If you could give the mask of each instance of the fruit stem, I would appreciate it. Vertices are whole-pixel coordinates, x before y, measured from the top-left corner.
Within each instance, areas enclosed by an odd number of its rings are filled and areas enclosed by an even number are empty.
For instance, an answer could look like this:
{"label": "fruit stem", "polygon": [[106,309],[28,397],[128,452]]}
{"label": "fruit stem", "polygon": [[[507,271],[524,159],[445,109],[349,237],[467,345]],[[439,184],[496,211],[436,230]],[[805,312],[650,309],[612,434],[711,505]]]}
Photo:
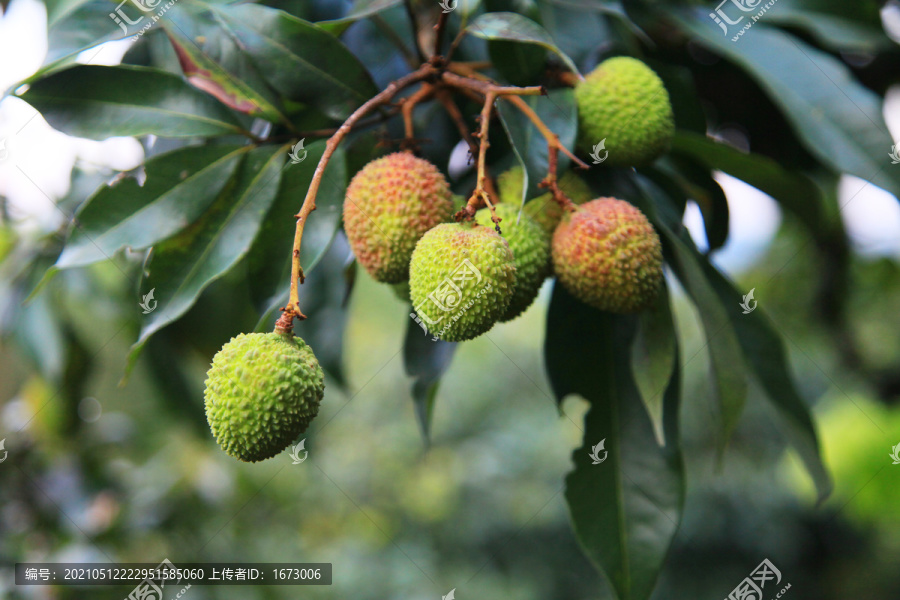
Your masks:
{"label": "fruit stem", "polygon": [[476,187],[466,206],[466,212],[473,208],[470,214],[474,215],[474,210],[481,199],[488,206],[491,213],[491,217],[499,233],[499,225],[500,219],[497,215],[493,204],[485,188],[486,176],[486,156],[487,150],[490,145],[488,135],[491,115],[497,95],[494,91],[487,91],[480,117],[480,130],[477,135],[479,139],[479,148]]}
{"label": "fruit stem", "polygon": [[559,187],[557,174],[558,166],[558,148],[554,146],[548,146],[548,174],[544,180],[538,184],[540,188],[549,188],[555,201],[565,210],[572,212],[576,211],[576,206],[572,200],[565,195]]}
{"label": "fruit stem", "polygon": [[401,146],[403,150],[411,151],[418,146],[418,142],[414,137],[414,131],[413,112],[416,105],[425,100],[429,99],[434,95],[435,87],[428,83],[423,83],[421,88],[410,96],[402,100],[401,110],[404,122],[405,138]]}
{"label": "fruit stem", "polygon": [[427,63],[416,70],[392,82],[383,90],[374,96],[354,111],[328,140],[324,151],[315,169],[309,188],[299,212],[294,216],[297,220],[292,252],[291,279],[289,300],[276,324],[276,331],[285,334],[291,332],[294,318],[302,320],[306,318],[299,306],[299,285],[305,280],[300,260],[300,251],[305,224],[310,214],[316,207],[316,197],[325,170],[333,154],[340,143],[357,123],[368,113],[375,108],[391,101],[398,92],[414,84],[435,76],[437,72],[433,66]]}
{"label": "fruit stem", "polygon": [[548,148],[554,148],[558,151],[560,150],[565,154],[580,168],[586,170],[590,166],[577,157],[563,145],[561,143],[558,137],[540,118],[536,113],[522,98],[512,95],[508,95],[503,98],[510,102],[518,108],[535,126],[545,138],[548,144]]}

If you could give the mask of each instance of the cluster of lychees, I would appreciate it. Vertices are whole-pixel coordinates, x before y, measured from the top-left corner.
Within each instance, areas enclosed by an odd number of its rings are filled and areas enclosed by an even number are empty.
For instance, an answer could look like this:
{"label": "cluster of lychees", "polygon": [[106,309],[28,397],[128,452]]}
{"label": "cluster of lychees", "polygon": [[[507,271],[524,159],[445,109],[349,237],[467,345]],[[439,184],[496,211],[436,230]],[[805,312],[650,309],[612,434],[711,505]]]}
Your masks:
{"label": "cluster of lychees", "polygon": [[[553,276],[575,297],[597,309],[619,313],[637,312],[653,302],[663,281],[660,239],[642,212],[622,199],[595,197],[586,182],[570,171],[558,178],[558,191],[572,202],[563,202],[551,191],[522,205],[523,169],[515,167],[498,176],[495,212],[502,225],[497,227],[490,208],[479,209],[472,221],[453,222],[455,203],[447,180],[435,165],[408,152],[397,152],[370,162],[354,176],[348,187],[343,209],[344,229],[359,263],[376,280],[393,285],[412,304],[416,317],[438,338],[448,341],[466,341],[489,331],[495,324],[516,318],[533,303],[546,277]],[[308,345],[288,333],[240,335],[226,344],[213,360],[206,384],[206,413],[216,439],[227,453],[244,461],[258,461],[278,454],[304,431],[317,412],[324,388],[323,372]],[[579,146],[588,150],[595,141],[606,139],[610,164],[631,166],[649,163],[667,149],[674,129],[670,99],[659,77],[637,59],[621,57],[605,61],[575,87],[579,115]]]}

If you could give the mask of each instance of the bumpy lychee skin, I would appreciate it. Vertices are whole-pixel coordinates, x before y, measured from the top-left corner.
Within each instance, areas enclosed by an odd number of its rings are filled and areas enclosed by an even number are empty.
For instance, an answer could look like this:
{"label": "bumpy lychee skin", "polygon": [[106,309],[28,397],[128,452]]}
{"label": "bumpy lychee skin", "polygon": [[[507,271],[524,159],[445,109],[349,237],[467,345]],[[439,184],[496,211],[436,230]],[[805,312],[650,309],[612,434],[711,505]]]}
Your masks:
{"label": "bumpy lychee skin", "polygon": [[387,283],[396,283],[407,279],[410,258],[417,242],[422,235],[437,224],[448,221],[453,211],[453,203],[448,183],[442,173],[431,163],[404,151],[382,157],[369,163],[355,175],[347,189],[343,210],[344,227],[352,248],[359,262],[376,280]]}
{"label": "bumpy lychee skin", "polygon": [[426,326],[429,334],[446,341],[462,341],[474,338],[488,331],[507,311],[516,283],[516,272],[512,253],[507,242],[491,228],[469,223],[440,224],[427,232],[417,244],[410,265],[410,294],[415,312]]}
{"label": "bumpy lychee skin", "polygon": [[290,445],[295,438],[302,433],[317,414],[324,391],[324,374],[313,352],[301,338],[289,338],[278,333],[239,334],[225,344],[214,357],[206,379],[205,402],[207,418],[214,437],[225,452],[233,457],[246,462],[256,462],[275,456]]}
{"label": "bumpy lychee skin", "polygon": [[565,217],[556,230],[552,243],[552,260],[557,277],[570,293],[583,302],[601,310],[617,313],[637,312],[652,303],[659,291],[663,278],[663,265],[660,239],[650,223],[641,211],[627,202],[612,198],[599,198],[583,205]]}
{"label": "bumpy lychee skin", "polygon": [[[514,319],[527,309],[534,301],[544,280],[548,276],[550,268],[550,240],[541,227],[533,219],[523,212],[520,219],[518,205],[503,202],[495,207],[498,216],[502,219],[500,224],[503,237],[507,240],[509,247],[513,254],[516,271],[516,284],[509,306],[499,321],[504,322]],[[490,211],[486,208],[476,212],[476,221],[482,225],[493,228]]]}
{"label": "bumpy lychee skin", "polygon": [[604,61],[574,88],[579,112],[579,146],[588,153],[592,147],[605,139],[605,150],[600,151],[601,159],[608,150],[607,164],[615,166],[638,166],[650,163],[668,149],[674,132],[674,118],[669,96],[662,81],[655,72],[642,62],[630,57],[616,57]]}
{"label": "bumpy lychee skin", "polygon": [[[532,199],[525,204],[525,212],[540,225],[549,238],[559,223],[564,211],[548,192]],[[521,166],[515,166],[498,176],[497,185],[501,203],[510,203],[518,207],[521,203],[523,192],[523,170]],[[592,192],[585,181],[573,172],[567,171],[559,177],[558,184],[562,192],[576,204],[583,204],[593,198]]]}

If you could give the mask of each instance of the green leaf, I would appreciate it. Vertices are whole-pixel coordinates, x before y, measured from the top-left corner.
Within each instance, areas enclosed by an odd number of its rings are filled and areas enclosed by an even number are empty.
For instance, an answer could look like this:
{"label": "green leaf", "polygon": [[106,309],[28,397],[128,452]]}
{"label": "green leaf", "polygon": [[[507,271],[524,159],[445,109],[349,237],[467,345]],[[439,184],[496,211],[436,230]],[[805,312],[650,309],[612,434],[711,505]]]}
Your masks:
{"label": "green leaf", "polygon": [[729,208],[725,194],[718,182],[713,178],[708,167],[693,161],[672,159],[676,168],[670,168],[665,159],[659,163],[659,169],[664,171],[677,182],[685,196],[694,200],[702,213],[709,252],[721,248],[727,240],[729,229]]}
{"label": "green leaf", "polygon": [[432,336],[413,319],[414,312],[411,306],[410,313],[403,349],[403,358],[406,375],[413,377],[412,394],[416,415],[425,444],[429,442],[434,403],[441,378],[448,368],[454,354],[457,344],[439,340],[433,341]]}
{"label": "green leaf", "polygon": [[742,152],[726,144],[720,143],[700,135],[679,131],[675,136],[672,147],[673,154],[685,157],[700,163],[710,169],[720,170],[749,184],[770,195],[786,209],[792,212],[814,228],[819,229],[823,224],[821,192],[812,180],[802,174],[789,171],[783,168],[776,161],[761,155]]}
{"label": "green leaf", "polygon": [[538,45],[558,55],[567,67],[574,73],[580,74],[573,61],[556,45],[548,32],[535,22],[517,13],[505,12],[492,12],[480,15],[466,28],[467,32],[483,39],[492,40],[501,40]]}
{"label": "green leaf", "polygon": [[145,164],[146,180],[142,186],[133,178],[124,178],[113,186],[102,188],[77,211],[71,234],[54,268],[60,269],[81,266],[104,260],[120,249],[126,247],[137,249],[146,248],[175,234],[194,222],[214,200],[230,178],[240,159],[250,148],[225,145],[183,148],[152,158]]}
{"label": "green leaf", "polygon": [[253,60],[260,72],[275,89],[292,100],[309,104],[319,109],[330,117],[343,120],[360,105],[376,94],[377,90],[372,79],[362,64],[339,40],[322,28],[278,10],[258,5],[245,4],[236,6],[218,6],[214,8],[223,16],[230,32]]}
{"label": "green leaf", "polygon": [[[709,263],[697,250],[687,231],[678,223],[674,225],[671,218],[662,219],[652,203],[635,199],[639,206],[651,220],[664,241],[664,247],[667,252],[667,261],[695,305],[706,336],[709,353],[714,396],[716,400],[717,442],[720,458],[741,416],[747,396],[747,384],[743,359],[738,339],[725,308],[705,275],[704,265]],[[639,185],[644,195],[657,200],[657,190],[643,180],[639,180]],[[669,203],[668,199],[658,200],[659,205]]]}
{"label": "green leaf", "polygon": [[504,79],[513,85],[523,86],[534,85],[539,82],[545,70],[546,56],[546,50],[539,46],[500,40],[493,40],[488,42],[488,49],[492,64],[497,69]]}
{"label": "green leaf", "polygon": [[[551,384],[559,402],[570,393],[580,394],[590,402],[591,407],[585,418],[584,443],[573,454],[574,470],[567,476],[565,494],[576,534],[587,555],[604,575],[620,600],[645,600],[651,596],[664,560],[681,519],[684,491],[684,471],[674,425],[680,399],[680,379],[676,373],[666,391],[664,401],[669,445],[664,448],[657,445],[653,428],[641,404],[640,395],[630,372],[628,349],[634,334],[635,319],[594,310],[572,298],[558,283],[554,288],[548,314],[545,354]],[[602,441],[605,447],[595,453],[604,461],[593,465],[592,449]]]}
{"label": "green leaf", "polygon": [[[544,137],[524,114],[514,106],[502,99],[497,102],[496,110],[517,158],[524,168],[526,179],[523,191],[525,195],[522,202],[546,192],[537,186],[546,176],[548,168],[548,147]],[[562,144],[569,148],[573,147],[577,130],[577,110],[573,91],[569,89],[552,90],[545,96],[526,96],[521,98],[533,109],[549,128],[557,134]],[[563,173],[569,164],[569,160],[563,153],[559,154],[558,173]]]}
{"label": "green leaf", "polygon": [[676,367],[677,341],[674,323],[669,304],[669,292],[665,286],[653,306],[637,315],[637,333],[631,349],[631,371],[642,401],[650,418],[657,442],[661,446],[665,444],[663,400],[665,391]]}
{"label": "green leaf", "polygon": [[[296,225],[295,216],[302,205],[317,165],[325,149],[325,141],[317,141],[306,147],[306,157],[300,163],[288,165],[283,174],[276,198],[268,212],[261,232],[248,255],[249,277],[254,283],[251,294],[255,305],[267,322],[274,310],[286,303],[289,288],[292,244]],[[301,262],[305,275],[310,275],[329,248],[339,228],[347,180],[347,170],[344,149],[338,148],[332,156],[322,178],[316,200],[316,208],[305,225],[301,250]],[[305,288],[305,283],[301,290],[301,297]]]}
{"label": "green leaf", "polygon": [[187,81],[196,88],[209,94],[225,105],[235,110],[273,122],[289,123],[288,119],[284,116],[276,105],[251,85],[235,76],[209,57],[193,41],[186,38],[172,25],[162,24],[164,29],[174,49]]}
{"label": "green leaf", "polygon": [[229,182],[199,220],[177,235],[154,246],[146,268],[150,272],[141,286],[144,294],[154,289],[158,307],[146,316],[139,338],[132,348],[129,361],[132,362],[152,334],[181,317],[196,301],[202,291],[211,283],[226,273],[246,254],[261,228],[262,221],[275,198],[288,146],[278,147],[268,146],[255,149],[248,153]]}
{"label": "green leaf", "polygon": [[855,175],[900,197],[900,171],[892,169],[888,156],[893,143],[883,118],[881,97],[855,80],[848,66],[836,58],[811,46],[791,35],[758,23],[735,43],[711,22],[705,10],[698,9],[693,12],[675,11],[669,12],[688,34],[700,39],[701,43],[743,68],[762,88],[790,122],[797,136],[817,159],[835,171]]}
{"label": "green leaf", "polygon": [[114,136],[138,136],[151,134],[163,137],[187,137],[224,135],[242,133],[242,129],[230,111],[210,97],[193,88],[176,75],[152,68],[129,66],[94,66],[86,65],[69,68],[37,81],[20,97],[42,113],[51,126],[71,135],[101,140]]}
{"label": "green leaf", "polygon": [[385,10],[401,4],[403,0],[356,0],[351,8],[345,16],[339,19],[319,22],[315,24],[335,36],[339,36],[351,25],[359,20],[367,18],[377,14]]}
{"label": "green leaf", "polygon": [[772,322],[760,307],[745,315],[739,305],[742,295],[731,282],[711,265],[703,266],[708,279],[728,313],[747,362],[751,366],[756,377],[782,418],[786,436],[799,455],[816,486],[820,503],[829,496],[833,488],[833,483],[821,457],[819,442],[810,410],[798,391],[791,375],[783,342],[777,333]]}
{"label": "green leaf", "polygon": [[849,52],[875,53],[889,49],[892,43],[881,28],[825,13],[813,11],[806,8],[794,8],[779,5],[778,10],[766,16],[767,22],[776,25],[795,27],[807,32],[820,44],[833,50]]}

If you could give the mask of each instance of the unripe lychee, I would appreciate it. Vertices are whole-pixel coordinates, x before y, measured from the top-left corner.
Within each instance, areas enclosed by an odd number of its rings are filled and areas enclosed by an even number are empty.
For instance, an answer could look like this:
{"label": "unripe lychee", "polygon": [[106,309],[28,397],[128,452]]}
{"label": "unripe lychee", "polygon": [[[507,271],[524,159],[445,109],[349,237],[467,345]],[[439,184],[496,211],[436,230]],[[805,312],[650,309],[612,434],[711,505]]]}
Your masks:
{"label": "unripe lychee", "polygon": [[429,231],[418,242],[410,264],[410,284],[411,300],[416,313],[428,329],[429,333],[446,341],[461,341],[471,339],[488,331],[506,312],[515,287],[516,276],[512,253],[507,242],[491,228],[469,223],[440,224]]}
{"label": "unripe lychee", "polygon": [[298,337],[287,337],[278,333],[239,334],[225,344],[214,357],[207,375],[205,394],[205,405],[208,422],[217,442],[227,454],[245,462],[257,462],[277,455],[302,433],[317,414],[324,391],[324,374],[311,349]]}
{"label": "unripe lychee", "polygon": [[[548,192],[528,201],[525,205],[525,212],[540,225],[549,237],[553,232],[562,217],[564,211],[553,198],[552,193]],[[517,207],[521,205],[523,190],[523,167],[515,166],[498,176],[497,185],[501,203],[511,203]],[[586,182],[573,172],[567,171],[559,177],[558,183],[560,190],[576,204],[582,204],[592,199],[593,195]]]}
{"label": "unripe lychee", "polygon": [[566,215],[555,231],[552,242],[552,259],[557,278],[573,296],[589,305],[601,310],[618,313],[636,312],[653,302],[660,288],[663,278],[661,243],[657,233],[641,211],[627,202],[612,198],[599,198],[583,205],[574,212]]}
{"label": "unripe lychee", "polygon": [[354,176],[347,190],[343,208],[344,227],[351,246],[359,262],[376,280],[387,283],[397,283],[408,278],[409,262],[417,241],[426,231],[450,218],[453,208],[449,186],[443,174],[431,163],[406,152],[399,152],[382,157],[369,163]]}
{"label": "unripe lychee", "polygon": [[639,60],[629,57],[616,57],[604,61],[575,86],[575,96],[579,113],[579,145],[589,153],[595,145],[606,139],[602,156],[608,156],[607,164],[617,166],[638,166],[650,163],[668,149],[674,132],[674,117],[668,93],[662,81],[652,69]]}
{"label": "unripe lychee", "polygon": [[[516,284],[509,306],[499,321],[503,322],[511,320],[520,315],[533,303],[544,280],[549,273],[550,261],[550,240],[541,227],[533,219],[523,212],[519,218],[519,206],[509,203],[502,203],[495,206],[497,214],[502,220],[500,224],[502,234],[513,254],[516,271]],[[494,227],[489,209],[485,208],[477,212],[475,217],[477,222],[488,227]]]}

